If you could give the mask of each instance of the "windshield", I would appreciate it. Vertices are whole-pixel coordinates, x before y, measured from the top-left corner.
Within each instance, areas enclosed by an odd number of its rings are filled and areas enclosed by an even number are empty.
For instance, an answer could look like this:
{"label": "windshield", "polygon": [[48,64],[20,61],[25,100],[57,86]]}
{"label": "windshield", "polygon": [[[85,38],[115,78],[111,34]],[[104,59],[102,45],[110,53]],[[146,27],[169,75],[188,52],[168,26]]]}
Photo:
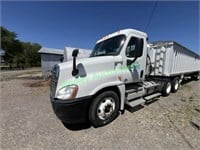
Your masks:
{"label": "windshield", "polygon": [[111,55],[115,56],[115,55],[119,54],[120,51],[125,41],[125,35],[119,35],[101,42],[95,45],[95,46],[90,56],[90,57],[101,56],[106,56]]}

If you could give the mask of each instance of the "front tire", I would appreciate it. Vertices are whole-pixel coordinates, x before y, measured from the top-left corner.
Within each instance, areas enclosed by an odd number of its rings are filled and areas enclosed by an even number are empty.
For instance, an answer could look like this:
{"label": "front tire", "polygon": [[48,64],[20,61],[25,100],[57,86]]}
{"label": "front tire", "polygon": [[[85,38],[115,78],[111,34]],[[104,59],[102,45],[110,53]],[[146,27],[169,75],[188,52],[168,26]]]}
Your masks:
{"label": "front tire", "polygon": [[114,120],[119,114],[119,98],[117,94],[113,91],[108,91],[104,92],[95,97],[90,107],[89,112],[89,119],[93,126],[96,127],[104,126],[104,125],[108,124]]}
{"label": "front tire", "polygon": [[167,81],[164,85],[162,91],[162,95],[164,96],[168,96],[170,94],[172,87],[172,86],[170,81]]}

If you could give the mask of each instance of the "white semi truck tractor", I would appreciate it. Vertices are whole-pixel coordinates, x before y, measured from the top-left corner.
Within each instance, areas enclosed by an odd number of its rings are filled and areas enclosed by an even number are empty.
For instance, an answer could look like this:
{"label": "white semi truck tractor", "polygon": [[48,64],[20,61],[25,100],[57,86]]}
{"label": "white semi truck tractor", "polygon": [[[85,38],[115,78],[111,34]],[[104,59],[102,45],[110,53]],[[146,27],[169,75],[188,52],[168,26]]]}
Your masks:
{"label": "white semi truck tractor", "polygon": [[78,49],[75,49],[72,54],[73,60],[55,65],[52,71],[52,76],[50,92],[50,97],[53,109],[57,117],[65,124],[76,124],[90,121],[93,126],[97,127],[105,125],[111,122],[121,113],[125,112],[125,106],[127,105],[132,108],[138,105],[144,104],[155,97],[162,95],[167,96],[172,92],[176,92],[179,88],[180,84],[184,77],[189,76],[196,80],[200,79],[200,56],[177,43],[172,41],[167,41],[147,43],[148,38],[146,33],[132,29],[124,29],[108,35],[97,41],[95,46],[89,58],[85,58],[77,60],[78,54]]}

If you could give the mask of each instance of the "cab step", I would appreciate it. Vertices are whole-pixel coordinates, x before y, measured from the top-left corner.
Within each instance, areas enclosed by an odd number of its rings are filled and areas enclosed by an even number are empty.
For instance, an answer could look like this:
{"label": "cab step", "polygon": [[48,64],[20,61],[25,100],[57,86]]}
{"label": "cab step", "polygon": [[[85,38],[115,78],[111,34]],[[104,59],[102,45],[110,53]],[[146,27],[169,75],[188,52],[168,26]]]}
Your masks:
{"label": "cab step", "polygon": [[148,96],[146,96],[143,98],[147,101],[152,100],[154,98],[161,96],[161,93],[155,93]]}
{"label": "cab step", "polygon": [[142,98],[138,99],[132,100],[131,101],[127,101],[126,104],[127,105],[132,108],[136,106],[144,103],[146,101]]}

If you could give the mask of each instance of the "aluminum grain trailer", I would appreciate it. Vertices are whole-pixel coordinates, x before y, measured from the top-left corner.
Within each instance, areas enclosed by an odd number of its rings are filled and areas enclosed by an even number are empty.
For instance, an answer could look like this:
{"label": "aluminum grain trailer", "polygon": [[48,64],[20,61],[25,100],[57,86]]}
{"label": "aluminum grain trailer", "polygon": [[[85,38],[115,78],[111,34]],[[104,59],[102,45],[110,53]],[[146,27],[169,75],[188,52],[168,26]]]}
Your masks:
{"label": "aluminum grain trailer", "polygon": [[183,46],[173,41],[163,41],[161,42],[154,42],[150,44],[150,48],[148,50],[148,54],[150,57],[151,65],[152,69],[151,74],[153,76],[163,76],[172,77],[182,75],[192,75],[192,77],[198,76],[196,75],[199,74],[200,68],[200,56]]}

